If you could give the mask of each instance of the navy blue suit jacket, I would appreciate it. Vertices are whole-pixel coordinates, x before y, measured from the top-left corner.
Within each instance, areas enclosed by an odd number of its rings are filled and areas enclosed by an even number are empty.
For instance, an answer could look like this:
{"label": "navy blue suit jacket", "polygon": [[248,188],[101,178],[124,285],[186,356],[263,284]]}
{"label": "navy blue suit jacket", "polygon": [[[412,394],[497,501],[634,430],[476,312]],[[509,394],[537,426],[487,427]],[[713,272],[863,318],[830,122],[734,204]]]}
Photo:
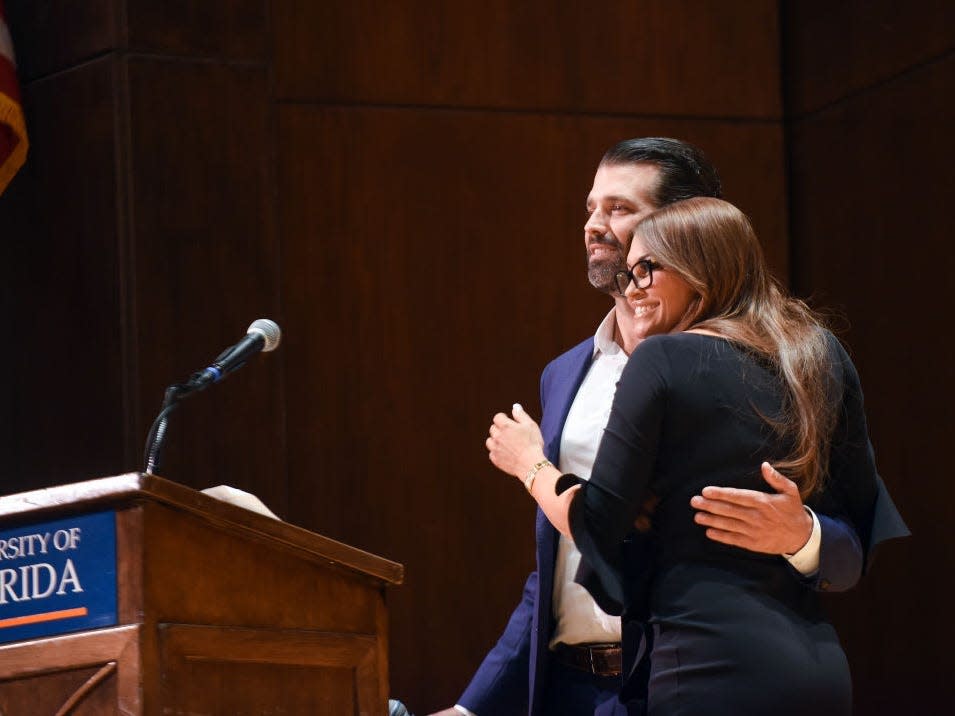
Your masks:
{"label": "navy blue suit jacket", "polygon": [[[556,555],[559,535],[538,508],[536,520],[536,571],[530,574],[525,584],[523,595],[498,642],[487,655],[458,703],[480,716],[514,716],[525,713],[541,716],[542,691],[545,687],[550,654],[548,644],[553,628],[552,598]],[[540,385],[542,412],[540,424],[548,459],[558,465],[561,434],[572,403],[592,360],[595,340],[591,337],[555,359],[544,370]],[[846,523],[820,514],[818,518],[822,529],[822,540],[819,569],[809,585],[817,589],[835,591],[849,588],[858,580],[862,567],[862,549],[856,533]],[[800,576],[793,569],[794,579]]]}

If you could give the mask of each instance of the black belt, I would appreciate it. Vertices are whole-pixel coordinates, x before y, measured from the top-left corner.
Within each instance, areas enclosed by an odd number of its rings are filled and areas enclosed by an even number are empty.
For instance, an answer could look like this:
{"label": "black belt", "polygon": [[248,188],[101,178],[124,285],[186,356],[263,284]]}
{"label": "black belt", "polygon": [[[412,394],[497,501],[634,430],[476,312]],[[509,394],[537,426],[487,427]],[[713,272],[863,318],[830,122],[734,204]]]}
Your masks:
{"label": "black belt", "polygon": [[573,668],[598,676],[619,676],[622,672],[622,649],[620,643],[590,644],[584,644],[570,645],[559,642],[553,650],[554,657],[562,663]]}

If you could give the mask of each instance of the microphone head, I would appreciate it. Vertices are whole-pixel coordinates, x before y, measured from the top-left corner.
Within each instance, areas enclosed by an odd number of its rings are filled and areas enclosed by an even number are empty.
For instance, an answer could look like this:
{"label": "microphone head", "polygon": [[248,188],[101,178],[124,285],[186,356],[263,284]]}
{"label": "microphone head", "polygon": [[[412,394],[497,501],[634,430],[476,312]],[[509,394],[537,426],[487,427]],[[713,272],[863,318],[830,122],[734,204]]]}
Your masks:
{"label": "microphone head", "polygon": [[257,319],[248,327],[247,334],[256,334],[261,335],[264,341],[262,352],[269,352],[278,347],[281,339],[281,329],[275,322],[269,319]]}

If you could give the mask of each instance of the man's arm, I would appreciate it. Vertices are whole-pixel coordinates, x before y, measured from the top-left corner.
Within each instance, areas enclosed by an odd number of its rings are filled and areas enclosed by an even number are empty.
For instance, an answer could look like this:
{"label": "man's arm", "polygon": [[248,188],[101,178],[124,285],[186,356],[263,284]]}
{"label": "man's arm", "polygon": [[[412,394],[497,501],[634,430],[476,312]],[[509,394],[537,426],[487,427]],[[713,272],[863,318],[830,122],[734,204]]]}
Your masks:
{"label": "man's arm", "polygon": [[[538,574],[534,571],[527,580],[522,601],[514,611],[503,634],[495,647],[489,652],[456,705],[479,716],[488,716],[525,713],[528,701],[530,641],[538,588]],[[544,369],[540,380],[541,428],[545,440],[559,440],[565,414],[559,413],[576,391],[584,371],[592,356],[594,343],[592,336],[549,363]],[[442,711],[430,716],[459,716],[460,712],[455,708]],[[557,454],[550,454],[551,458],[556,462]]]}
{"label": "man's arm", "polygon": [[[521,601],[514,610],[503,633],[494,647],[490,650],[457,703],[478,716],[517,716],[526,712],[528,697],[528,680],[530,641],[534,608],[538,585],[538,576],[535,570],[527,579]],[[459,710],[446,709],[431,716],[461,716]]]}
{"label": "man's arm", "polygon": [[[796,484],[765,463],[762,467],[763,477],[776,493],[709,486],[691,500],[691,506],[697,510],[695,521],[706,527],[706,536],[715,541],[760,553],[792,555],[803,549],[813,533],[813,518],[803,504]],[[823,591],[841,591],[850,588],[857,582],[861,572],[863,555],[859,539],[852,527],[838,518],[817,513],[821,534],[816,555],[802,555],[810,565],[819,567],[802,572],[803,576],[811,578],[813,588]]]}

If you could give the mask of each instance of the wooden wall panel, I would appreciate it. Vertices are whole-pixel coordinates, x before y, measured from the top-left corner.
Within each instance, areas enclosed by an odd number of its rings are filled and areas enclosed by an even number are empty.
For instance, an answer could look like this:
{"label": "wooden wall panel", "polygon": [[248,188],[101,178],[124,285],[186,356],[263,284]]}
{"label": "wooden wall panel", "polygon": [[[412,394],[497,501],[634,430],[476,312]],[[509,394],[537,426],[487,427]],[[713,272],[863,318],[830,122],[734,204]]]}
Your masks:
{"label": "wooden wall panel", "polygon": [[[607,146],[623,137],[667,133],[698,141],[726,168],[727,189],[782,241],[783,195],[781,129],[763,124],[631,121],[595,118],[385,109],[330,109],[287,105],[279,113],[279,187],[287,345],[289,452],[291,521],[407,564],[407,584],[391,593],[393,691],[419,710],[454,700],[501,629],[533,564],[533,506],[516,482],[501,475],[487,461],[483,440],[492,414],[517,400],[539,416],[537,376],[547,362],[591,333],[610,305],[586,283],[582,243],[583,207],[597,161]],[[460,608],[470,613],[467,630],[460,626]]]}
{"label": "wooden wall panel", "polygon": [[785,77],[788,111],[798,115],[818,109],[851,93],[892,78],[910,68],[952,52],[955,47],[955,5],[949,0],[913,0],[903,3],[892,0],[845,0],[836,3],[825,0],[790,0],[782,3],[787,72]]}
{"label": "wooden wall panel", "polygon": [[18,71],[21,81],[27,81],[75,66],[119,47],[121,43],[121,22],[122,0],[4,0],[8,22],[18,56]]}
{"label": "wooden wall panel", "polygon": [[4,317],[12,351],[4,379],[10,390],[9,423],[3,422],[11,452],[5,456],[3,475],[4,491],[55,484],[115,470],[123,458],[122,366],[120,269],[117,257],[119,238],[115,141],[116,105],[114,90],[117,69],[113,59],[105,58],[24,87],[26,112],[31,139],[29,159],[4,198],[2,237],[7,255],[5,267],[9,304]]}
{"label": "wooden wall panel", "polygon": [[952,303],[950,283],[955,271],[955,253],[951,241],[951,158],[955,153],[951,129],[955,120],[950,89],[955,81],[955,58],[951,57],[910,72],[872,92],[850,98],[794,124],[792,138],[793,273],[800,293],[815,294],[820,304],[841,308],[851,325],[845,336],[862,378],[871,433],[880,470],[915,537],[885,547],[871,575],[851,593],[834,597],[829,602],[851,661],[858,714],[931,713],[955,695],[949,675],[955,667],[951,644],[955,638],[949,605],[952,580],[943,555],[952,555],[953,489],[946,468],[955,427],[948,398],[955,392],[955,378],[946,321]]}
{"label": "wooden wall panel", "polygon": [[778,74],[779,36],[777,3],[767,0],[730,4],[716,0],[680,0],[673,2],[606,0],[594,3],[512,2],[508,0],[468,0],[449,4],[414,0],[396,3],[277,0],[273,4],[277,93],[278,97],[348,103],[413,104],[555,110],[577,113],[598,112],[779,118],[781,112]]}
{"label": "wooden wall panel", "polygon": [[268,47],[268,0],[139,0],[125,0],[128,25],[128,47],[133,50],[194,57],[210,56],[222,59],[239,60],[265,59]]}
{"label": "wooden wall panel", "polygon": [[[150,420],[159,410],[164,388],[212,362],[221,350],[240,339],[253,319],[270,316],[281,323],[278,296],[279,256],[274,233],[267,71],[251,66],[229,67],[213,63],[168,62],[136,57],[129,59],[130,115],[130,218],[134,249],[133,291],[136,308],[133,338],[139,366],[130,365],[136,432],[143,439]],[[209,480],[221,480],[256,493],[277,511],[283,512],[285,464],[281,358],[274,354],[254,358],[250,366],[204,393],[190,398],[173,417],[162,475],[195,487],[207,487]]]}

